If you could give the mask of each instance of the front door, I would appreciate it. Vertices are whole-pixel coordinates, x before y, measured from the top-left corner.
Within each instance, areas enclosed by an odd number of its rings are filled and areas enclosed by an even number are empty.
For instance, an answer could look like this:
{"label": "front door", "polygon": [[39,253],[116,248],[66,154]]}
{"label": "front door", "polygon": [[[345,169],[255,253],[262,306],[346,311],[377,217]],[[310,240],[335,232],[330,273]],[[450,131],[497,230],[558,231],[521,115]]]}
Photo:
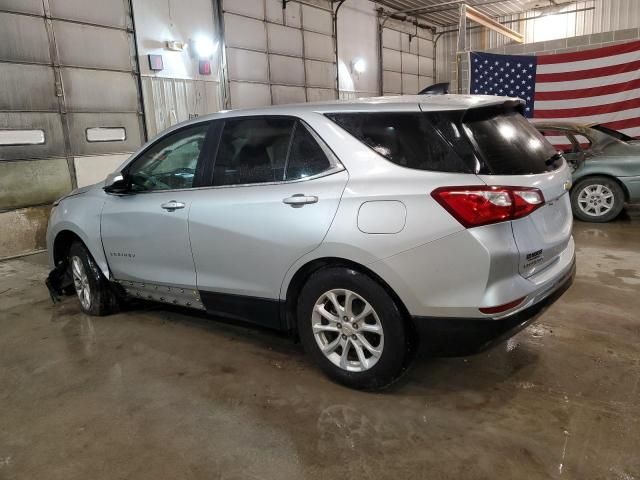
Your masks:
{"label": "front door", "polygon": [[110,269],[115,279],[121,281],[136,282],[133,286],[139,288],[166,286],[192,289],[196,286],[195,268],[189,242],[188,219],[189,211],[199,190],[194,190],[205,153],[205,142],[210,123],[206,122],[183,128],[167,135],[156,142],[125,168],[124,173],[129,185],[130,193],[123,195],[109,195],[103,209],[101,220],[101,232],[103,245]]}
{"label": "front door", "polygon": [[239,318],[278,328],[278,301],[283,278],[293,263],[319,245],[330,227],[349,176],[322,141],[303,122],[284,117],[245,118],[226,121],[214,165],[212,188],[204,190],[191,207],[189,226],[192,249],[197,272],[197,282],[203,302],[209,311]]}

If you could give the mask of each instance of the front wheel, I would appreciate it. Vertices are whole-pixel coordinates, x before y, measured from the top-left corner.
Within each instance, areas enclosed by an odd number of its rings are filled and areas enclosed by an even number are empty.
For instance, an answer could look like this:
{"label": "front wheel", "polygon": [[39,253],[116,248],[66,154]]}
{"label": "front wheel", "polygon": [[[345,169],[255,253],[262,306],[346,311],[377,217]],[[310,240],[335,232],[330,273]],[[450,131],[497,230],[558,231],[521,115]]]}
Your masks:
{"label": "front wheel", "polygon": [[82,311],[88,314],[98,316],[102,316],[114,313],[118,310],[119,304],[118,299],[109,282],[102,273],[87,248],[81,242],[76,242],[71,245],[68,259],[74,286]]}
{"label": "front wheel", "polygon": [[407,366],[410,348],[402,316],[396,304],[383,287],[367,276],[353,269],[332,267],[320,271],[312,275],[302,290],[298,303],[297,316],[299,334],[305,350],[328,376],[338,382],[353,388],[372,390],[387,387],[399,378]]}
{"label": "front wheel", "polygon": [[623,208],[625,199],[623,190],[617,182],[610,178],[602,176],[596,176],[580,180],[573,188],[571,192],[571,202],[574,215],[580,220],[588,222],[594,222],[601,223],[608,222],[617,217]]}

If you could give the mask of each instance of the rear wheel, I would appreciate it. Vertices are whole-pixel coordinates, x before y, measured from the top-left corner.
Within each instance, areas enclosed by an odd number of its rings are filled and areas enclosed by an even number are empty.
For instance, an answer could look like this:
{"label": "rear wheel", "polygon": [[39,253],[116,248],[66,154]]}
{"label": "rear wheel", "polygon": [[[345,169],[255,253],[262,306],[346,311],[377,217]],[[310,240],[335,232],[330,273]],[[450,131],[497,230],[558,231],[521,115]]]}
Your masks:
{"label": "rear wheel", "polygon": [[618,183],[614,180],[610,178],[602,176],[596,176],[580,180],[573,188],[571,194],[572,209],[575,216],[582,221],[591,222],[597,222],[601,223],[610,221],[617,217],[621,211],[624,205],[624,192]]}
{"label": "rear wheel", "polygon": [[353,269],[331,267],[313,274],[304,287],[299,298],[297,313],[298,328],[302,344],[320,368],[335,381],[354,388],[372,390],[387,387],[400,377],[406,366],[409,353],[409,346],[402,316],[394,301],[379,284],[367,276]]}
{"label": "rear wheel", "polygon": [[107,280],[102,273],[89,252],[85,246],[79,242],[75,242],[71,247],[69,253],[69,265],[76,293],[79,300],[82,311],[88,314],[98,316],[103,316],[117,311],[119,306],[118,298]]}

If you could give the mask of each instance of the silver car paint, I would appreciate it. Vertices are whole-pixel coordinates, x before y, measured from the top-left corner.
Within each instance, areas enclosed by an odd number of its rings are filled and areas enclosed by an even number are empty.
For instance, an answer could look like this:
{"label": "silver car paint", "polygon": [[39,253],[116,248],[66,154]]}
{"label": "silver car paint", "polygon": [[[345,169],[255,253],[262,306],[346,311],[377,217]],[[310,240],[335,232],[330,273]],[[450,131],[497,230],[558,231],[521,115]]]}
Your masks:
{"label": "silver car paint", "polygon": [[[408,111],[466,109],[474,106],[501,104],[504,98],[448,95],[433,97],[390,97],[342,103],[333,102],[276,107],[216,114],[197,121],[252,115],[291,115],[302,119],[323,139],[347,170],[307,182],[284,183],[273,186],[252,186],[253,192],[243,199],[241,193],[234,200],[232,192],[250,191],[245,187],[225,189],[210,188],[137,195],[132,197],[146,197],[137,208],[124,207],[123,198],[105,194],[99,185],[80,196],[63,199],[51,218],[48,237],[49,251],[58,231],[68,228],[81,237],[105,274],[111,278],[123,274],[142,281],[151,276],[157,282],[167,281],[186,286],[197,275],[198,288],[284,299],[291,280],[300,267],[313,260],[328,257],[343,258],[367,266],[391,286],[412,315],[426,315],[479,317],[478,307],[496,305],[527,296],[526,305],[537,298],[569,268],[574,255],[573,242],[569,236],[561,240],[565,246],[552,265],[527,279],[518,273],[520,253],[509,222],[466,230],[431,198],[430,191],[444,185],[483,185],[483,179],[475,175],[418,171],[404,168],[387,161],[326,118],[323,113],[339,111]],[[275,230],[261,226],[260,215],[267,215],[265,207],[247,216],[219,212],[213,218],[222,224],[212,224],[206,206],[216,211],[215,197],[246,211],[240,204],[241,199],[249,205],[260,199],[260,189],[272,189],[273,207],[292,214],[293,209],[276,201],[293,193],[316,194],[308,188],[321,184],[328,188],[317,204],[306,205],[299,211],[321,225],[303,228],[305,239],[296,251],[274,258],[272,253],[280,247],[290,248],[298,235],[292,229],[290,237],[280,236],[272,243]],[[364,202],[390,200],[401,202],[406,208],[405,227],[395,234],[367,234],[357,227],[358,212]],[[168,234],[162,215],[157,214],[160,196],[186,202],[189,206],[175,216],[178,233]],[[144,260],[139,271],[132,261],[128,267],[105,257],[100,238],[99,214],[108,198],[101,232],[108,251],[131,253]],[[178,275],[165,258],[175,252],[180,256]],[[118,214],[128,209],[130,218],[118,226]],[[195,266],[191,276],[186,252],[191,250]],[[142,226],[145,230],[128,238],[127,231]],[[255,278],[241,272],[251,272],[257,265],[261,270]],[[523,176],[505,178],[521,185]],[[150,216],[130,215],[148,208]],[[179,128],[182,124],[162,133],[161,138]],[[146,147],[142,147],[121,168],[134,159]],[[185,238],[185,221],[192,229]],[[229,247],[229,240],[243,240]],[[216,244],[216,237],[226,240]],[[279,228],[291,228],[283,223]],[[524,305],[507,314],[521,310]]]}
{"label": "silver car paint", "polygon": [[52,269],[54,265],[54,242],[59,233],[66,231],[72,232],[80,238],[92,254],[97,265],[105,275],[109,278],[109,266],[102,247],[100,228],[100,215],[107,196],[102,189],[102,185],[98,184],[90,187],[84,187],[80,193],[74,191],[59,201],[57,205],[52,210],[49,220],[47,234],[47,248],[49,263]]}
{"label": "silver car paint", "polygon": [[[559,169],[550,173],[535,175],[512,176],[480,175],[479,178],[489,185],[506,185],[539,188],[544,195],[545,205],[524,218],[518,219],[511,222],[515,241],[520,251],[520,272],[523,276],[528,277],[542,270],[555,261],[560,253],[566,248],[571,237],[572,225],[572,218],[569,192],[566,187],[571,183],[571,171],[566,162]],[[527,256],[533,253],[541,252],[532,262]]]}
{"label": "silver car paint", "polygon": [[[146,192],[133,195],[108,195],[102,213],[102,243],[113,277],[119,280],[127,280],[145,283],[168,283],[177,287],[193,288],[196,284],[195,267],[190,247],[188,218],[191,205],[203,192],[196,190],[183,190],[181,191],[166,191]],[[160,205],[173,200],[183,202],[186,207],[172,211],[164,210]]]}
{"label": "silver car paint", "polygon": [[[281,281],[290,265],[302,256],[314,250],[323,240],[332,222],[349,176],[346,170],[342,170],[307,181],[287,182],[268,185],[254,185],[222,187],[201,190],[193,201],[189,218],[191,248],[197,272],[197,285],[200,290],[275,299],[279,298]],[[317,203],[296,207],[283,203],[284,199],[297,194],[319,197]]]}

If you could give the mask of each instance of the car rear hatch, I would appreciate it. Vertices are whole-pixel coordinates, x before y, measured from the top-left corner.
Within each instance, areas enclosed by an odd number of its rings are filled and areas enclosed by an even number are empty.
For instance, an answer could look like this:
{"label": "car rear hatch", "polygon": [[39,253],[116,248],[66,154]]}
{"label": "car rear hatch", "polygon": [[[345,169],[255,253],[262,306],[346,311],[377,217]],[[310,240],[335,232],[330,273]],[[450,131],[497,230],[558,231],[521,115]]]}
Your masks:
{"label": "car rear hatch", "polygon": [[543,203],[529,215],[511,221],[514,238],[519,252],[519,272],[525,277],[529,277],[553,264],[566,248],[571,238],[572,216],[568,190],[571,185],[571,173],[567,163],[553,147],[520,113],[520,108],[507,105],[469,110],[463,119],[464,129],[476,152],[482,165],[478,177],[489,186],[513,186],[537,189],[543,194]]}

